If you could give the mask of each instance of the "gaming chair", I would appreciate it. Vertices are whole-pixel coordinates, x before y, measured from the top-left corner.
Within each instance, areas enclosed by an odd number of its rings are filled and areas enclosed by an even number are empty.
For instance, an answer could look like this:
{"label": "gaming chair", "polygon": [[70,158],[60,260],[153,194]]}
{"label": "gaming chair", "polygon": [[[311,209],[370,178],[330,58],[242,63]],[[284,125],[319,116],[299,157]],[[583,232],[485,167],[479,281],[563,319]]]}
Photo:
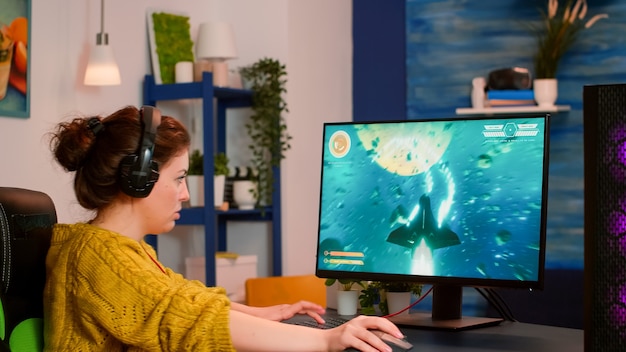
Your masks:
{"label": "gaming chair", "polygon": [[50,242],[53,224],[57,222],[55,207],[49,196],[38,191],[16,188],[0,187],[0,352],[8,351],[17,352],[43,351],[43,294],[46,273],[45,261]]}

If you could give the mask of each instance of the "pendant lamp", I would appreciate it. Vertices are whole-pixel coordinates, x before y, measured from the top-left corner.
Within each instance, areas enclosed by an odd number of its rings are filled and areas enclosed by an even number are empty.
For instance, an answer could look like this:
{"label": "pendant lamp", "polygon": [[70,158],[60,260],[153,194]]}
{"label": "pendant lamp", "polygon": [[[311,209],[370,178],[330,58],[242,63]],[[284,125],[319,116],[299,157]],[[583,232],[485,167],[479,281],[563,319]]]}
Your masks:
{"label": "pendant lamp", "polygon": [[121,81],[118,65],[116,63],[112,47],[108,45],[108,34],[104,32],[104,0],[101,0],[101,31],[97,34],[96,45],[91,48],[88,64],[84,79],[84,84],[94,86],[119,85]]}

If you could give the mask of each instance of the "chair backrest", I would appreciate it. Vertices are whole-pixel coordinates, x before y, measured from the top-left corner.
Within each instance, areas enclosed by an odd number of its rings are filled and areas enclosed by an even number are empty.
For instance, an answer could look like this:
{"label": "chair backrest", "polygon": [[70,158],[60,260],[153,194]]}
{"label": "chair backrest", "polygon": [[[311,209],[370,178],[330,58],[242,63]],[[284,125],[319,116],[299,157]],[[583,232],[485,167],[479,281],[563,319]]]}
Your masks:
{"label": "chair backrest", "polygon": [[42,192],[24,189],[0,187],[0,347],[0,351],[43,351],[43,292],[46,278],[45,259],[49,248],[53,225],[57,220],[55,208],[51,198]]}
{"label": "chair backrest", "polygon": [[247,279],[245,284],[246,294],[246,303],[251,306],[261,307],[287,303],[288,304],[295,303],[301,300],[307,300],[321,305],[326,307],[326,292],[325,279],[319,278],[314,275],[302,275],[298,276],[280,276],[253,278]]}

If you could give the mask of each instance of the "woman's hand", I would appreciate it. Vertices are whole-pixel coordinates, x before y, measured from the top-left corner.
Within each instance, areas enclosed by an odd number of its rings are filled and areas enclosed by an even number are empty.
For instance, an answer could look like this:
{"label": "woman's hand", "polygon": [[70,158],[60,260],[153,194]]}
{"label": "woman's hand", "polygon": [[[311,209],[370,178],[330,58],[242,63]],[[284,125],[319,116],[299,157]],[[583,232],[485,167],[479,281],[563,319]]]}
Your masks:
{"label": "woman's hand", "polygon": [[[391,348],[375,332],[383,332],[398,338],[402,338],[401,332],[392,322],[385,318],[368,316],[358,316],[336,328],[326,330],[282,323],[259,317],[243,312],[231,308],[229,324],[232,341],[237,351],[266,351],[270,352],[279,351],[342,351],[351,347],[364,352],[392,352]],[[280,308],[280,305],[266,308],[258,308],[258,312],[284,313],[292,310]],[[284,305],[295,309],[300,303],[292,305]],[[236,305],[236,308],[252,308],[242,305]],[[304,302],[307,307],[310,302]],[[292,312],[285,315],[293,315]]]}
{"label": "woman's hand", "polygon": [[376,330],[381,331],[396,337],[402,339],[403,335],[399,329],[391,322],[387,319],[379,317],[367,316],[358,316],[343,324],[338,327],[324,331],[327,333],[328,351],[342,351],[351,347],[363,352],[369,352],[382,351],[391,352],[392,348],[383,341],[370,330]]}
{"label": "woman's hand", "polygon": [[308,315],[317,321],[318,323],[323,324],[325,320],[320,316],[326,312],[323,306],[307,301],[300,301],[293,304],[285,304],[266,307],[253,307],[241,305],[234,303],[232,304],[232,308],[239,311],[262,318],[275,321],[282,321],[291,318],[297,314],[304,314]]}

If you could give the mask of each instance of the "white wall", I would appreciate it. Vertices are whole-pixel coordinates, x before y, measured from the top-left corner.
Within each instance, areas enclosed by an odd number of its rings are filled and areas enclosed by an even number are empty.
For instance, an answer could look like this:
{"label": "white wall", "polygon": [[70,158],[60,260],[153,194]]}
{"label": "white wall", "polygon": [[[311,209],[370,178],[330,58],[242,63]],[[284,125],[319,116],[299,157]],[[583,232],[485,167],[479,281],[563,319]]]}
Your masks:
{"label": "white wall", "polygon": [[[230,62],[231,67],[245,65],[265,56],[279,59],[287,65],[289,114],[286,121],[293,139],[283,167],[283,257],[285,274],[311,273],[314,269],[315,244],[319,183],[322,121],[351,120],[351,73],[352,67],[351,0],[189,0],[173,2],[166,0],[108,0],[105,4],[105,30],[114,49],[122,77],[122,85],[110,87],[86,87],[82,82],[90,45],[94,45],[96,34],[100,28],[100,0],[32,0],[30,52],[31,95],[30,118],[0,117],[0,163],[3,167],[0,176],[0,185],[36,189],[49,193],[57,207],[59,222],[73,222],[89,219],[74,200],[71,175],[61,170],[52,159],[46,135],[56,123],[78,113],[87,115],[111,113],[124,105],[141,105],[143,76],[151,71],[145,17],[147,7],[189,14],[193,39],[199,23],[213,19],[233,22],[240,57]],[[231,249],[247,254],[258,249],[261,263],[269,262],[266,254],[267,224],[232,224],[230,234]],[[194,241],[169,235],[163,242],[174,244],[161,247],[160,257],[169,265],[181,271],[182,257],[189,255]],[[162,107],[165,112],[187,121],[200,112],[192,105],[168,104]],[[241,119],[245,112],[235,112],[233,120]]]}
{"label": "white wall", "polygon": [[286,264],[286,273],[291,274],[313,273],[315,269],[315,262],[322,142],[322,124],[326,121],[347,121],[352,119],[352,1],[344,1],[325,0],[321,1],[290,1],[288,46],[289,52],[289,72],[290,78],[288,86],[290,110],[289,125],[294,137],[292,148],[284,164],[283,176],[284,204],[283,211],[284,253],[283,257]]}

